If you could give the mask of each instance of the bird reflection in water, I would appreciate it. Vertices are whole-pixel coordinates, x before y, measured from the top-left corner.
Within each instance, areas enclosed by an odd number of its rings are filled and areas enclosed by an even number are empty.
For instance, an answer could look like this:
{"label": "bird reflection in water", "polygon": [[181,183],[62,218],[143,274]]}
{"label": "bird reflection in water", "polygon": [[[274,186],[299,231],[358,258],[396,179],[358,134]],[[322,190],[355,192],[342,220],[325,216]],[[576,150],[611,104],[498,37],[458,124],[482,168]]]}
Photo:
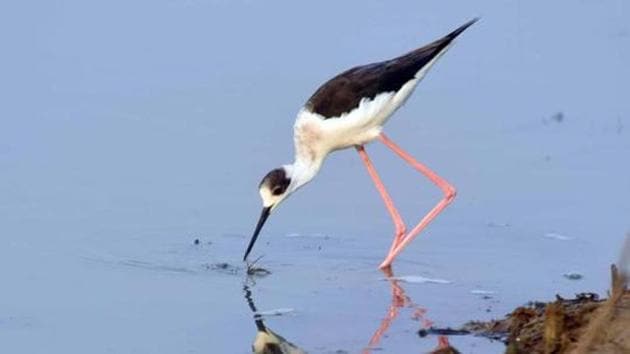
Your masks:
{"label": "bird reflection in water", "polygon": [[[363,354],[370,354],[374,351],[378,351],[381,348],[377,348],[383,336],[389,329],[391,325],[397,318],[402,309],[406,308],[412,310],[412,318],[420,323],[420,328],[427,329],[433,326],[433,322],[426,317],[427,310],[414,302],[405,292],[400,280],[396,279],[390,267],[383,270],[392,292],[391,303],[384,318],[382,320],[379,326],[370,339],[367,347],[363,350]],[[262,315],[260,315],[254,303],[251,290],[246,283],[243,288],[248,305],[252,312],[257,329],[257,333],[252,348],[252,352],[258,354],[306,354],[306,351],[298,347],[270,329],[264,324]],[[460,352],[450,345],[447,336],[441,335],[437,337],[437,346],[429,353],[436,354],[456,354]]]}
{"label": "bird reflection in water", "polygon": [[246,283],[243,288],[248,305],[253,313],[253,317],[257,328],[257,333],[252,348],[252,352],[256,354],[306,354],[306,352],[287,340],[283,337],[269,329],[263,322],[263,316],[259,314],[252,297],[252,293],[248,285]]}
{"label": "bird reflection in water", "polygon": [[[413,311],[412,318],[420,322],[421,328],[428,329],[434,324],[426,316],[426,309],[415,303],[405,292],[398,279],[395,278],[391,266],[382,270],[391,286],[392,294],[392,300],[385,317],[382,320],[378,328],[371,337],[367,347],[364,349],[363,354],[371,354],[373,350],[377,350],[376,348],[380,342],[383,336],[398,316],[402,308],[408,308]],[[430,352],[433,354],[453,354],[460,352],[451,346],[446,336],[440,335],[437,339],[437,347]]]}

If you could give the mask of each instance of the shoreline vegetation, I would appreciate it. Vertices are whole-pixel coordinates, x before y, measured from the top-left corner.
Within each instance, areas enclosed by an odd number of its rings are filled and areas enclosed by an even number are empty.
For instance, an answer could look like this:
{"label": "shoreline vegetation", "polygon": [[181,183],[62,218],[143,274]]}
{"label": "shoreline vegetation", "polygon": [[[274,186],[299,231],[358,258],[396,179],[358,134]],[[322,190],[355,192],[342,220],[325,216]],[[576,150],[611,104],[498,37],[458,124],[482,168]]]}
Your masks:
{"label": "shoreline vegetation", "polygon": [[[505,342],[507,354],[534,353],[568,353],[575,354],[598,353],[630,353],[630,289],[628,288],[630,264],[630,234],[626,239],[619,265],[611,265],[611,285],[607,299],[600,299],[596,293],[581,293],[569,300],[556,294],[556,300],[551,302],[531,302],[524,306],[518,307],[502,319],[487,321],[472,321],[465,324],[460,328],[434,328],[422,329],[417,333],[422,337],[429,335],[474,335]],[[432,353],[460,353],[454,347],[440,348]]]}

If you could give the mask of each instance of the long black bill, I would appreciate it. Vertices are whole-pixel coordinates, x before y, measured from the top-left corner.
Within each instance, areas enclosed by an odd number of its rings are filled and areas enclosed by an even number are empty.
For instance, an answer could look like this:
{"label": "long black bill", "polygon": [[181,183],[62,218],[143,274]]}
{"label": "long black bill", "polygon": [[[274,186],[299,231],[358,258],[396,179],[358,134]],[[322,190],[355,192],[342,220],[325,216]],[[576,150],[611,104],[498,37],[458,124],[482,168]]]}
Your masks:
{"label": "long black bill", "polygon": [[271,209],[271,207],[264,207],[256,227],[253,235],[248,246],[242,261],[246,261],[248,256],[254,245],[262,228],[270,213]]}

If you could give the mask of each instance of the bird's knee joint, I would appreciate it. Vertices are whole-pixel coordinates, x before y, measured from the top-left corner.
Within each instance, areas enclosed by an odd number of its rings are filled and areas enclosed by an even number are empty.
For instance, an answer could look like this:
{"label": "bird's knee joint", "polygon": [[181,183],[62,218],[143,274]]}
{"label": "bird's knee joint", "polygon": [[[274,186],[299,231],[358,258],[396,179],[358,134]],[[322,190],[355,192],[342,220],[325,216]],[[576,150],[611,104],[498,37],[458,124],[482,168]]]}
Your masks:
{"label": "bird's knee joint", "polygon": [[450,202],[456,197],[457,193],[456,189],[454,187],[450,186],[446,188],[445,193],[445,199],[449,202]]}

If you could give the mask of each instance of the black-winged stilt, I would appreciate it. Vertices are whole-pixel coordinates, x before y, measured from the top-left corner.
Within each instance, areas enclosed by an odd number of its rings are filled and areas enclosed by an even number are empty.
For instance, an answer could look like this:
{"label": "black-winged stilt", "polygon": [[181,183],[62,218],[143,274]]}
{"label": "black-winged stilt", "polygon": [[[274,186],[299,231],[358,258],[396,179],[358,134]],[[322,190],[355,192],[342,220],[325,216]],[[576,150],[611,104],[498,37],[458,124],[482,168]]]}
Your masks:
{"label": "black-winged stilt", "polygon": [[[356,67],[342,73],[327,82],[316,91],[298,113],[294,127],[295,163],[271,170],[262,180],[258,188],[263,204],[262,212],[244,256],[246,260],[265,222],[272,211],[291,194],[314,178],[328,154],[334,151],[352,147],[356,148],[387,208],[395,224],[395,236],[390,249],[380,268],[387,268],[399,253],[454,199],[456,192],[454,187],[400,148],[382,132],[383,126],[394,112],[402,105],[438,58],[447,51],[455,38],[479,19],[473,19],[444,37],[429,44],[393,59]],[[426,176],[443,191],[445,197],[406,234],[406,227],[368,156],[363,145],[374,140],[379,140],[415,169]]]}

